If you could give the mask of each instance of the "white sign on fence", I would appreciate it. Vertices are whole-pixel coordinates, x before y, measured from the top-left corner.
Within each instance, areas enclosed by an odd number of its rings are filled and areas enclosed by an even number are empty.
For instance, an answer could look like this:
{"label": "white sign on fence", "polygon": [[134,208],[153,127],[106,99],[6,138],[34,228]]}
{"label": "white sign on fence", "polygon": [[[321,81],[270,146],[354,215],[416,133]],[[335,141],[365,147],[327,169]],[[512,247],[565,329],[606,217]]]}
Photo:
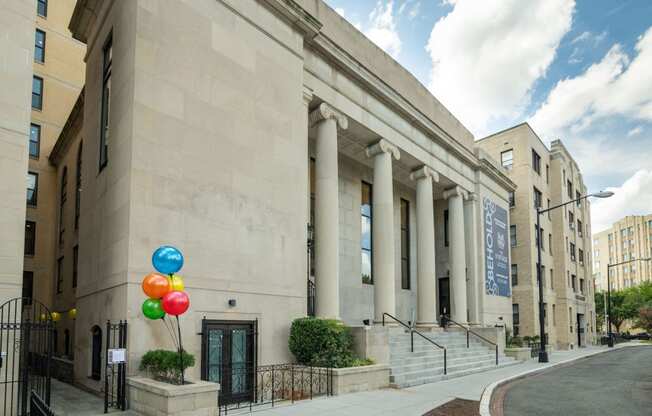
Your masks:
{"label": "white sign on fence", "polygon": [[122,363],[126,362],[126,349],[109,349],[108,352],[108,364],[115,364]]}

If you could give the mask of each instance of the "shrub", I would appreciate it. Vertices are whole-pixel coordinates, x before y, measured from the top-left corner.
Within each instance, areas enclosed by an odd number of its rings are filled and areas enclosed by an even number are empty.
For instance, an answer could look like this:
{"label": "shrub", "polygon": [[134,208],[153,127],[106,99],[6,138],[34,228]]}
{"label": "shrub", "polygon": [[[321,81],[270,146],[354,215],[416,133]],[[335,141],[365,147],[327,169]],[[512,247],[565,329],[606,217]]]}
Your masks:
{"label": "shrub", "polygon": [[340,321],[334,320],[314,318],[300,318],[293,321],[290,332],[288,344],[290,350],[300,364],[312,366],[341,368],[351,366],[356,362],[360,364],[361,360],[356,361],[353,352],[353,339],[349,328],[343,325]]}
{"label": "shrub", "polygon": [[516,337],[512,337],[508,346],[517,347],[523,347],[523,339],[522,339],[518,336],[514,336]]}
{"label": "shrub", "polygon": [[180,384],[181,380],[181,371],[186,369],[195,365],[195,356],[183,350],[181,361],[177,351],[162,350],[150,350],[144,354],[139,367],[141,371],[147,371],[154,379],[174,384]]}

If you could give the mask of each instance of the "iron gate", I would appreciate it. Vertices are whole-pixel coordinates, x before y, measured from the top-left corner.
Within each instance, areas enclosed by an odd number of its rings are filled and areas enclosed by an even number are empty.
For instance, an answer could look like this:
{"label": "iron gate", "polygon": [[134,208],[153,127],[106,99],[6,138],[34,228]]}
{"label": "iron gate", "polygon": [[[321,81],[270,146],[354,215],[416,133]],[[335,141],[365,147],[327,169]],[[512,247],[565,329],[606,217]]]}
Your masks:
{"label": "iron gate", "polygon": [[119,323],[111,323],[111,321],[107,321],[106,328],[105,374],[104,405],[104,413],[107,413],[109,408],[115,408],[123,411],[127,408],[126,391],[126,362],[113,362],[110,356],[111,350],[127,348],[127,321],[120,320]]}
{"label": "iron gate", "polygon": [[13,298],[0,306],[0,407],[4,416],[24,416],[30,414],[30,398],[33,392],[40,398],[44,408],[48,408],[50,404],[50,368],[52,353],[54,327],[49,309],[40,302],[29,298]]}

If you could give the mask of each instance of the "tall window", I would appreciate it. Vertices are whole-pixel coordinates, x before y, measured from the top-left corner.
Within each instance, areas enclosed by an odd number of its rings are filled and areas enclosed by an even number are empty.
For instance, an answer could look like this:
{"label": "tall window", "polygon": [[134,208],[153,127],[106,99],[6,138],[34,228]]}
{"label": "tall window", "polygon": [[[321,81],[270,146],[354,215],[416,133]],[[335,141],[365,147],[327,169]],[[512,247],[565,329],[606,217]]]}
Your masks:
{"label": "tall window", "polygon": [[76,167],[76,173],[75,196],[75,220],[74,225],[76,231],[79,227],[80,207],[81,197],[82,175],[81,171],[82,167],[82,149],[83,141],[79,147],[77,156]]}
{"label": "tall window", "polygon": [[58,294],[62,293],[63,283],[63,262],[64,258],[60,257],[57,261],[56,289],[56,293]]}
{"label": "tall window", "polygon": [[[551,203],[550,199],[547,199],[547,208],[549,209],[551,205]],[[547,213],[548,219],[551,220],[551,212],[550,209]]]}
{"label": "tall window", "polygon": [[580,293],[584,294],[585,292],[585,281],[584,279],[580,279],[579,281],[579,285]]}
{"label": "tall window", "polygon": [[569,307],[569,322],[570,332],[573,333],[573,318],[572,307]]}
{"label": "tall window", "polygon": [[534,150],[532,150],[532,164],[533,170],[539,174],[540,176],[541,172],[541,158],[539,154]]}
{"label": "tall window", "polygon": [[409,290],[411,286],[410,283],[410,238],[409,219],[410,221],[409,212],[409,201],[402,199],[400,200],[401,218],[401,285],[402,289]]}
{"label": "tall window", "polygon": [[575,244],[571,242],[570,245],[570,255],[571,261],[576,261],[576,248]]}
{"label": "tall window", "polygon": [[534,205],[535,209],[540,208],[542,208],[542,193],[535,187],[533,187],[534,203]]}
{"label": "tall window", "polygon": [[583,237],[583,225],[581,221],[581,220],[578,219],[577,222],[578,235],[581,237]]}
{"label": "tall window", "polygon": [[[553,268],[550,268],[550,287],[553,291],[554,289],[554,272]],[[553,306],[554,308],[554,305]]]}
{"label": "tall window", "polygon": [[581,206],[581,202],[582,202],[580,199],[581,195],[579,191],[576,191],[575,195],[577,202],[576,200],[576,204],[579,208]]}
{"label": "tall window", "polygon": [[516,225],[510,225],[510,238],[511,246],[514,247],[517,245],[517,238],[516,229]]}
{"label": "tall window", "polygon": [[47,14],[48,4],[47,0],[37,0],[37,14],[42,17],[47,17]]}
{"label": "tall window", "polygon": [[37,206],[38,182],[38,174],[33,172],[28,172],[27,183],[27,206]]}
{"label": "tall window", "polygon": [[549,233],[549,240],[548,238],[549,244],[549,250],[551,254],[552,252],[552,235],[553,234]]}
{"label": "tall window", "polygon": [[444,210],[444,244],[447,248],[449,245],[449,212],[448,210]]}
{"label": "tall window", "polygon": [[36,124],[31,124],[30,127],[29,150],[29,156],[33,158],[38,158],[40,154],[40,146],[41,130],[41,126]]}
{"label": "tall window", "polygon": [[582,249],[578,249],[578,256],[580,264],[584,265],[584,251]]}
{"label": "tall window", "polygon": [[517,286],[518,284],[518,265],[516,264],[511,264],[511,272],[512,286]]}
{"label": "tall window", "polygon": [[372,263],[372,185],[362,181],[361,192],[361,268],[362,282],[368,284],[373,284]]}
{"label": "tall window", "polygon": [[110,118],[110,104],[111,82],[112,58],[112,34],[110,34],[103,48],[103,83],[101,109],[100,144],[99,164],[100,171],[107,165],[108,161],[109,130]]}
{"label": "tall window", "polygon": [[510,208],[513,207],[515,207],[515,192],[513,191],[509,191],[509,204]]}
{"label": "tall window", "polygon": [[43,30],[36,29],[35,34],[35,43],[34,60],[40,63],[44,63],[45,57],[45,50],[46,34]]}
{"label": "tall window", "polygon": [[63,245],[65,229],[65,205],[67,198],[67,167],[64,167],[61,179],[60,199],[59,214],[59,244]]}
{"label": "tall window", "polygon": [[549,165],[546,165],[546,183],[549,183],[550,176],[550,172]]}
{"label": "tall window", "polygon": [[33,76],[32,97],[32,109],[42,110],[43,100],[43,79],[37,76]]}
{"label": "tall window", "polygon": [[567,182],[567,194],[569,199],[573,199],[573,186],[571,181],[569,179]]}
{"label": "tall window", "polygon": [[36,223],[32,221],[26,221],[25,226],[25,235],[24,254],[28,256],[32,256],[35,254],[36,232]]}
{"label": "tall window", "polygon": [[571,285],[574,292],[578,291],[577,290],[577,278],[575,274],[571,275]]}
{"label": "tall window", "polygon": [[73,247],[73,266],[72,283],[72,287],[75,288],[77,287],[78,277],[78,246]]}
{"label": "tall window", "polygon": [[556,308],[554,303],[552,306],[552,320],[553,326],[556,326]]}
{"label": "tall window", "polygon": [[512,149],[505,151],[501,152],[501,163],[504,168],[508,170],[511,170],[513,166],[513,149]]}
{"label": "tall window", "polygon": [[512,305],[513,313],[513,335],[515,336],[519,336],[519,329],[520,321],[519,306],[518,304],[514,304]]}
{"label": "tall window", "polygon": [[33,287],[34,273],[31,271],[23,271],[22,297],[29,299],[24,303],[27,305],[31,304],[31,300],[33,296]]}

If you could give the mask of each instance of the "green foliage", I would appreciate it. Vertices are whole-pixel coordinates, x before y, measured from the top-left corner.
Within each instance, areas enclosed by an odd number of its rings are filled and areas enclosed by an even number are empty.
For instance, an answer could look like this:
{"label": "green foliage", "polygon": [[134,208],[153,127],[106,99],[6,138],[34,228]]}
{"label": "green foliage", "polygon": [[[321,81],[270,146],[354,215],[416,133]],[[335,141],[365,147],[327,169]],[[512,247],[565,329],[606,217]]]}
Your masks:
{"label": "green foliage", "polygon": [[523,339],[518,336],[514,337],[511,337],[510,342],[510,343],[506,345],[509,347],[523,347]]}
{"label": "green foliage", "polygon": [[291,327],[288,345],[290,350],[300,364],[313,366],[338,368],[364,365],[368,365],[372,361],[357,359],[353,353],[353,339],[350,329],[337,320],[322,319],[309,317],[294,320]]}
{"label": "green foliage", "polygon": [[[620,328],[625,321],[632,320],[640,317],[640,309],[652,301],[652,282],[646,282],[638,286],[615,291],[611,291],[611,318],[612,324],[615,328],[615,332],[620,333]],[[595,297],[596,311],[604,311],[604,293],[596,293]],[[603,320],[599,313],[597,319]]]}
{"label": "green foliage", "polygon": [[139,369],[142,371],[147,371],[154,379],[174,384],[180,384],[182,367],[184,370],[195,365],[195,360],[194,355],[183,351],[181,360],[177,351],[161,350],[151,350],[146,353],[142,357]]}
{"label": "green foliage", "polygon": [[639,313],[637,318],[635,322],[636,327],[644,330],[645,332],[652,333],[652,301],[651,301],[644,305],[639,309]]}

